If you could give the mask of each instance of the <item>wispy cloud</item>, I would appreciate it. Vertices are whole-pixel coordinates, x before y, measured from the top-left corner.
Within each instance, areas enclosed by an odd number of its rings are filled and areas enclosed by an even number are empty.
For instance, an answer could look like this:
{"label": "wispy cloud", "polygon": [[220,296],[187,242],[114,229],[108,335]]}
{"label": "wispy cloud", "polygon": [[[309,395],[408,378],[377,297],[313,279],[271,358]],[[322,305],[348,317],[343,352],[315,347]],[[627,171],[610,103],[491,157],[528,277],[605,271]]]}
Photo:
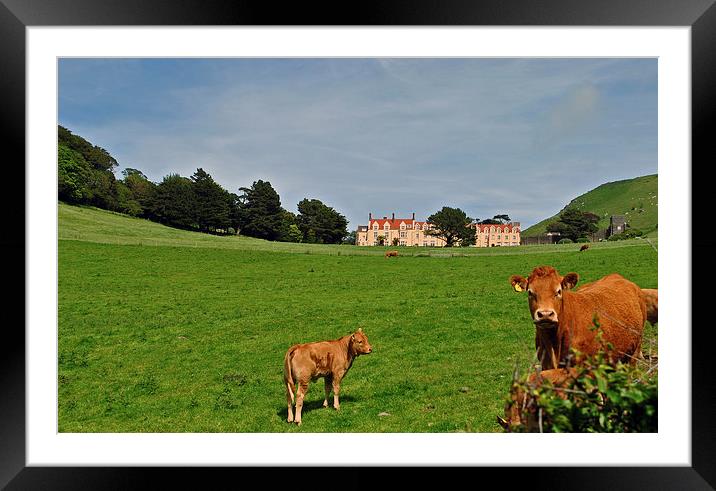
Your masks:
{"label": "wispy cloud", "polygon": [[504,212],[528,226],[556,212],[573,197],[604,182],[656,172],[656,61],[619,59],[404,59],[61,60],[60,65],[60,123],[113,153],[123,167],[138,167],[156,182],[171,171],[188,176],[201,166],[232,192],[259,179],[271,180],[289,210],[305,197],[316,197],[346,214],[352,227],[364,222],[368,214],[412,213],[424,218],[443,205],[459,206],[474,217]]}

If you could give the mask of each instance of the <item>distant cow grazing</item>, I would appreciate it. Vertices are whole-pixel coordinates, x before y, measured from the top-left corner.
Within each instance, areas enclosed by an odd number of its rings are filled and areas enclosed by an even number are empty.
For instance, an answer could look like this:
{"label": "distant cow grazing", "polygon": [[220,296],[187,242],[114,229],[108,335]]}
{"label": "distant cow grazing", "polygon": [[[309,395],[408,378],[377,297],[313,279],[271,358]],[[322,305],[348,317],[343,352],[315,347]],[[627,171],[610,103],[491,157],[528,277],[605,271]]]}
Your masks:
{"label": "distant cow grazing", "polygon": [[296,408],[295,423],[301,426],[301,416],[304,398],[308,388],[309,381],[314,381],[323,376],[325,384],[325,398],[322,406],[327,407],[329,394],[332,388],[334,396],[333,406],[337,411],[340,407],[339,398],[340,384],[357,356],[372,353],[372,348],[365,334],[360,327],[356,332],[334,340],[300,344],[292,346],[287,352],[284,359],[284,380],[288,409],[288,422],[295,422],[292,407],[295,399]]}
{"label": "distant cow grazing", "polygon": [[388,257],[398,257],[398,251],[396,250],[392,250],[390,251],[386,251],[385,255],[386,259]]}
{"label": "distant cow grazing", "polygon": [[658,322],[658,289],[642,289],[642,295],[644,299],[646,306],[647,319],[650,323],[655,324]]}
{"label": "distant cow grazing", "polygon": [[583,244],[579,250],[579,252],[581,252],[588,249],[589,248],[589,244],[584,244],[584,246]]}
{"label": "distant cow grazing", "polygon": [[633,362],[640,357],[643,329],[647,317],[646,303],[640,287],[615,273],[583,286],[577,291],[570,291],[578,282],[579,274],[571,272],[562,277],[552,266],[541,266],[534,269],[528,279],[513,274],[509,280],[516,292],[527,290],[530,313],[536,329],[535,344],[539,361],[543,370],[566,367],[571,348],[576,349],[581,355],[592,356],[601,348],[593,322],[596,317],[605,343],[610,343],[614,348],[607,353],[612,364],[619,360]]}

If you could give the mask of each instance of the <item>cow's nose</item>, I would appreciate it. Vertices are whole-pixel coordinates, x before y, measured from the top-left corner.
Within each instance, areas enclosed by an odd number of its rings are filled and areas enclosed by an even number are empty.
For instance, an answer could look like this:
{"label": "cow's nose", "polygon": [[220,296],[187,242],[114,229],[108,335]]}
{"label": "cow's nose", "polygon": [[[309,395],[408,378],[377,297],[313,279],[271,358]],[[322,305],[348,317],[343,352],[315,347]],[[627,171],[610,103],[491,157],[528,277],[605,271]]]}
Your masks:
{"label": "cow's nose", "polygon": [[538,310],[536,313],[536,320],[539,321],[553,321],[556,317],[556,313],[552,310]]}

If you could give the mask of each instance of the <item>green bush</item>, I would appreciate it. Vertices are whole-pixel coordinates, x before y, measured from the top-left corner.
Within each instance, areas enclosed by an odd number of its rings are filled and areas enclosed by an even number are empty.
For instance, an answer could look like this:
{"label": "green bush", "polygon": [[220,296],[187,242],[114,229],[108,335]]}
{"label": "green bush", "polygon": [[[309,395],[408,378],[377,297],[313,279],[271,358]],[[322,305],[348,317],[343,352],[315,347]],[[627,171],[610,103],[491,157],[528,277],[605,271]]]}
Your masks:
{"label": "green bush", "polygon": [[642,236],[644,232],[638,229],[628,229],[623,232],[618,234],[611,235],[607,240],[613,241],[630,239]]}
{"label": "green bush", "polygon": [[581,237],[576,240],[576,243],[588,243],[591,241],[586,237]]}
{"label": "green bush", "polygon": [[[539,384],[529,381],[529,374],[523,378],[515,378],[507,404],[507,409],[516,408],[520,416],[520,424],[512,425],[508,430],[518,432],[658,432],[658,399],[656,367],[633,366],[619,362],[614,365],[610,364],[603,350],[596,355],[588,358],[574,368],[568,382],[557,387],[546,380]],[[520,399],[515,394],[523,394]]]}
{"label": "green bush", "polygon": [[[539,383],[534,372],[521,379],[515,374],[506,406],[506,415],[513,419],[506,429],[518,432],[534,431],[545,432],[658,432],[658,365],[639,359],[633,365],[620,362],[612,363],[610,355],[614,349],[613,345],[604,341],[598,320],[595,316],[592,329],[597,331],[596,340],[601,348],[592,356],[584,356],[574,349],[570,349],[570,360],[580,359],[576,366],[571,366],[558,373],[562,382],[555,385],[545,378]],[[519,415],[519,420],[515,421],[515,415]]]}
{"label": "green bush", "polygon": [[570,244],[574,242],[571,239],[567,238],[562,238],[556,243],[559,244]]}

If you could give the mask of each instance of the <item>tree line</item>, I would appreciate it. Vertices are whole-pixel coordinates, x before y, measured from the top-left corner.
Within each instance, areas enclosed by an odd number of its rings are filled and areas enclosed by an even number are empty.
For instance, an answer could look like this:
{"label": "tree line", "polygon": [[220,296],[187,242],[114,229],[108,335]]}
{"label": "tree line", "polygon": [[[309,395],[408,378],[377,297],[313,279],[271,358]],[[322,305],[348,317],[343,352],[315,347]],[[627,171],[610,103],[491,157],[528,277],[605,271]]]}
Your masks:
{"label": "tree line", "polygon": [[257,180],[249,187],[240,187],[237,193],[229,192],[213,179],[211,175],[201,168],[188,178],[175,173],[165,176],[160,183],[151,182],[139,169],[127,168],[122,171],[122,179],[117,179],[114,172],[119,164],[106,150],[91,143],[58,124],[58,199],[71,204],[83,204],[147,219],[172,227],[215,234],[240,234],[258,238],[275,241],[335,244],[350,241],[351,234],[347,231],[347,219],[340,213],[316,199],[305,198],[299,202],[297,214],[282,208],[279,195],[268,181]]}

